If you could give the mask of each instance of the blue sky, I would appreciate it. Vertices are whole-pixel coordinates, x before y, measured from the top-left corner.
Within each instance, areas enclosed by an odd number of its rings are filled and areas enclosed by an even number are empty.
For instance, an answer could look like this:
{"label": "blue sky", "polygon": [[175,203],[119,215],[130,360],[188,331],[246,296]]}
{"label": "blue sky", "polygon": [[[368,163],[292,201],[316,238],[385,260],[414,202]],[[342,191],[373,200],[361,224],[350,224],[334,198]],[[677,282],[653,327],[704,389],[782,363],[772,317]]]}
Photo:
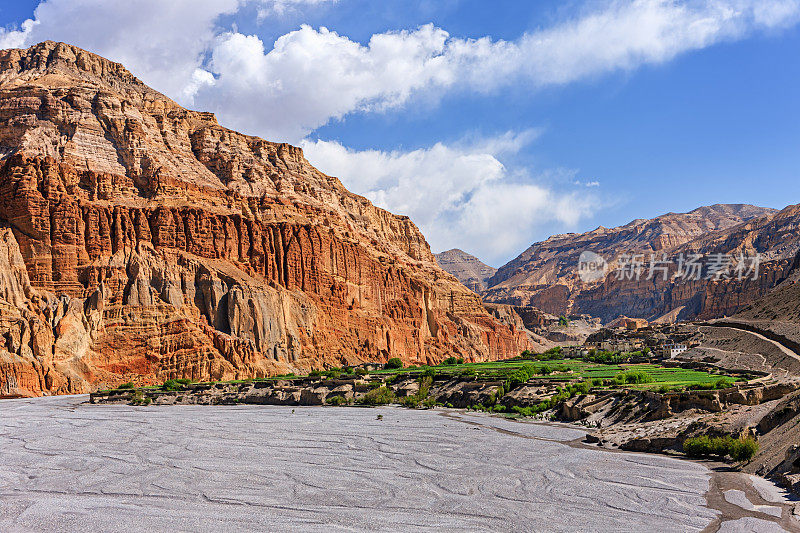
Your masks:
{"label": "blue sky", "polygon": [[749,203],[779,208],[800,201],[800,60],[800,3],[796,0],[762,0],[590,2],[516,1],[217,0],[131,1],[122,6],[100,0],[7,1],[0,5],[0,45],[26,46],[44,39],[64,40],[123,63],[137,76],[187,107],[215,111],[223,125],[268,138],[302,145],[308,158],[324,172],[339,176],[348,188],[393,211],[412,216],[436,251],[459,246],[497,267],[553,232],[583,231],[715,203]]}

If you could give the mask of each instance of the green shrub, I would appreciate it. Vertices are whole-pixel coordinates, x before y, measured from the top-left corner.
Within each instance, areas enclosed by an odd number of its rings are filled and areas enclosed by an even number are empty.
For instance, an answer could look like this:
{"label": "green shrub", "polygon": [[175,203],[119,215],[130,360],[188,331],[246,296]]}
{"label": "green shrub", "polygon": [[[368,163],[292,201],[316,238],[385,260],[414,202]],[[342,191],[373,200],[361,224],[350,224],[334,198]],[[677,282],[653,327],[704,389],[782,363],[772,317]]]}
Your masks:
{"label": "green shrub", "polygon": [[[401,403],[406,407],[414,408],[419,406],[422,403],[427,402],[432,399],[428,397],[433,380],[432,376],[422,376],[419,381],[419,390],[414,394],[406,397],[402,399]],[[435,399],[432,400],[435,404]]]}
{"label": "green shrub", "polygon": [[463,377],[471,377],[476,375],[476,370],[473,368],[466,368],[459,373]]}
{"label": "green shrub", "polygon": [[735,438],[731,436],[717,437],[711,437],[706,435],[685,439],[683,447],[684,451],[688,456],[697,458],[702,457],[716,457],[721,459],[729,455],[735,461],[748,461],[756,454],[759,448],[758,442],[754,439],[749,437],[745,438]]}
{"label": "green shrub", "polygon": [[543,361],[546,360],[560,359],[563,358],[563,351],[561,347],[557,346],[548,350],[541,354],[535,356],[535,359]]}
{"label": "green shrub", "polygon": [[618,374],[614,378],[614,382],[619,385],[630,384],[640,384],[653,382],[654,380],[652,376],[645,372],[640,370],[629,370]]}
{"label": "green shrub", "polygon": [[711,443],[710,437],[706,436],[700,436],[686,439],[683,444],[683,449],[687,456],[695,458],[704,457],[710,455]]}
{"label": "green shrub", "polygon": [[739,462],[750,461],[758,451],[759,445],[756,439],[748,437],[749,438],[741,438],[736,440],[732,445],[729,453],[734,460]]}
{"label": "green shrub", "polygon": [[352,402],[344,396],[338,395],[331,398],[329,398],[325,401],[328,405],[337,406],[348,405]]}
{"label": "green shrub", "polygon": [[173,379],[169,379],[164,382],[161,388],[165,391],[175,391],[182,390],[185,386],[177,380]]}
{"label": "green shrub", "polygon": [[400,398],[399,401],[401,405],[407,408],[415,408],[418,406],[419,402],[418,398],[414,395],[410,395],[405,397]]}
{"label": "green shrub", "polygon": [[135,387],[133,383],[131,382],[127,382],[117,386],[116,389],[134,389]]}
{"label": "green shrub", "polygon": [[363,376],[368,374],[367,370],[363,368],[359,367],[355,369],[355,374],[359,376]]}
{"label": "green shrub", "polygon": [[434,397],[429,397],[425,399],[422,402],[423,407],[429,409],[439,405],[439,404]]}
{"label": "green shrub", "polygon": [[709,454],[713,456],[717,457],[721,459],[727,456],[732,446],[733,440],[735,440],[730,437],[712,437],[710,443]]}
{"label": "green shrub", "polygon": [[617,364],[630,359],[630,355],[624,355],[614,352],[591,349],[589,353],[581,358],[584,362],[590,362],[602,364]]}
{"label": "green shrub", "polygon": [[318,377],[323,375],[322,371],[318,370],[312,370],[309,374],[308,373],[309,377]]}
{"label": "green shrub", "polygon": [[181,378],[174,380],[174,381],[181,385],[185,385],[184,386],[188,385],[192,383],[192,380],[191,380],[187,378]]}
{"label": "green shrub", "polygon": [[349,367],[349,366],[343,368],[344,373],[348,374],[352,374],[355,371],[353,367]]}
{"label": "green shrub", "polygon": [[434,377],[436,374],[436,370],[431,367],[427,367],[423,370],[422,375],[426,377]]}
{"label": "green shrub", "polygon": [[390,358],[387,362],[385,366],[385,368],[390,369],[398,369],[403,368],[403,364],[401,359],[396,357],[394,358]]}
{"label": "green shrub", "polygon": [[441,365],[451,366],[454,365],[459,364],[457,358],[451,356],[442,361]]}
{"label": "green shrub", "polygon": [[465,363],[465,359],[463,358],[457,358],[456,363],[456,364],[461,365]]}
{"label": "green shrub", "polygon": [[574,386],[575,387],[574,392],[578,393],[579,394],[588,394],[588,393],[590,389],[590,385],[588,381],[583,381]]}
{"label": "green shrub", "polygon": [[728,388],[734,386],[734,379],[726,377],[722,377],[711,383],[701,383],[690,385],[689,388],[691,390],[715,390]]}
{"label": "green shrub", "polygon": [[144,396],[142,390],[136,390],[133,395],[130,402],[131,405],[137,405],[146,406],[150,404],[152,400],[149,396]]}
{"label": "green shrub", "polygon": [[365,405],[369,405],[373,406],[378,405],[384,405],[394,403],[395,399],[395,395],[392,390],[385,386],[380,386],[369,391],[361,398],[360,403]]}

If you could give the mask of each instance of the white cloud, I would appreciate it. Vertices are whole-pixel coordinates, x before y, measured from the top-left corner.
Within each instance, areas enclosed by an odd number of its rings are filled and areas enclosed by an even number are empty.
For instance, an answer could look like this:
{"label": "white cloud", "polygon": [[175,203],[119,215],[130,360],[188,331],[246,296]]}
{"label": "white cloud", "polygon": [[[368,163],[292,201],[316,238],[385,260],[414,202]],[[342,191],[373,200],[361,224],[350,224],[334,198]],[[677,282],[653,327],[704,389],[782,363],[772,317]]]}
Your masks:
{"label": "white cloud", "polygon": [[[214,43],[208,68],[216,74],[216,85],[200,90],[195,102],[213,108],[240,128],[275,138],[283,137],[295,142],[333,118],[340,118],[355,110],[385,109],[406,103],[414,91],[433,85],[448,85],[453,82],[451,74],[441,68],[444,59],[439,55],[449,37],[443,30],[427,25],[417,30],[373,35],[368,45],[364,46],[325,28],[316,30],[308,26],[280,37],[269,52],[265,52],[263,42],[257,37],[231,32],[220,35]],[[241,101],[258,104],[242,106]]]}
{"label": "white cloud", "polygon": [[304,6],[314,6],[327,3],[334,3],[339,0],[259,0],[262,4],[258,10],[258,19],[262,20],[273,15],[282,16],[288,11],[296,10]]}
{"label": "white cloud", "polygon": [[438,143],[429,148],[410,151],[351,150],[334,141],[304,141],[302,145],[309,160],[327,173],[339,177],[348,188],[365,195],[376,204],[393,212],[409,215],[419,226],[435,251],[460,247],[490,262],[501,264],[511,255],[528,245],[537,228],[544,224],[553,222],[573,226],[582,218],[590,215],[599,201],[584,190],[560,192],[551,187],[534,184],[526,171],[512,172],[501,161],[503,155],[512,155],[537,135],[533,130],[519,133],[510,132],[493,138],[464,141],[449,145]]}
{"label": "white cloud", "polygon": [[232,127],[277,140],[296,142],[318,127],[355,111],[382,111],[405,106],[420,92],[440,96],[450,91],[491,92],[510,85],[543,86],[568,83],[604,73],[667,61],[682,53],[762,31],[796,24],[800,15],[800,0],[641,0],[592,3],[580,13],[550,27],[529,32],[514,41],[457,38],[430,24],[413,30],[374,34],[365,45],[323,28],[304,26],[277,39],[267,47],[258,36],[223,30],[216,25],[222,15],[233,14],[246,4],[255,4],[260,13],[270,15],[336,0],[139,0],[124,2],[100,0],[46,0],[38,6],[32,20],[24,22],[18,31],[0,30],[0,45],[23,46],[46,39],[67,41],[126,64],[141,79],[185,104],[217,112],[222,122]]}
{"label": "white cloud", "polygon": [[64,41],[122,63],[138,77],[173,98],[179,99],[199,83],[197,70],[219,30],[215,22],[221,15],[234,13],[241,5],[240,0],[144,0],[126,1],[90,0],[48,0],[40,3],[35,10],[33,19],[24,22],[18,31],[0,31],[0,43],[10,42],[15,47],[28,46],[44,40]]}
{"label": "white cloud", "polygon": [[[641,0],[604,3],[603,7],[548,28],[525,34],[515,41],[495,41],[488,37],[475,40],[451,37],[447,32],[430,24],[415,30],[374,34],[365,46],[324,28],[303,27],[280,37],[269,51],[258,37],[231,32],[220,35],[212,46],[212,58],[207,67],[216,74],[216,85],[199,90],[197,102],[219,110],[221,116],[248,131],[295,141],[330,121],[358,111],[382,111],[407,105],[415,95],[423,92],[441,96],[447,91],[491,92],[509,85],[545,86],[563,84],[612,71],[630,70],[644,64],[661,63],[687,51],[704,48],[721,41],[740,38],[757,31],[796,23],[800,12],[800,0],[718,0],[679,2],[660,0]],[[260,105],[244,107],[235,102],[240,98]]]}

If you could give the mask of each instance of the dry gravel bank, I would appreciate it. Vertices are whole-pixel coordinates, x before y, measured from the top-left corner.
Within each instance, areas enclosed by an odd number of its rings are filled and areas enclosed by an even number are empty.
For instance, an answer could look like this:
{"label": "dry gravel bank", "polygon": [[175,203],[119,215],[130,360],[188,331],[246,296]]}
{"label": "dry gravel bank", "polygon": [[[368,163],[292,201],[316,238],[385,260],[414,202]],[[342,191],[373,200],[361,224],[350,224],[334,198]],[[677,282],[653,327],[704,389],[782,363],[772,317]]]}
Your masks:
{"label": "dry gravel bank", "polygon": [[[392,408],[377,409],[263,406],[162,406],[156,408],[85,404],[86,396],[4,401],[0,407],[0,531],[199,531],[367,530],[620,531],[699,531],[713,524],[731,527],[738,518],[760,519],[777,528],[777,518],[746,510],[729,503],[723,516],[707,498],[714,486],[711,471],[703,465],[662,456],[613,452],[583,446],[578,442],[584,432],[564,426],[524,423],[455,411],[420,411]],[[779,505],[757,500],[756,505]]]}

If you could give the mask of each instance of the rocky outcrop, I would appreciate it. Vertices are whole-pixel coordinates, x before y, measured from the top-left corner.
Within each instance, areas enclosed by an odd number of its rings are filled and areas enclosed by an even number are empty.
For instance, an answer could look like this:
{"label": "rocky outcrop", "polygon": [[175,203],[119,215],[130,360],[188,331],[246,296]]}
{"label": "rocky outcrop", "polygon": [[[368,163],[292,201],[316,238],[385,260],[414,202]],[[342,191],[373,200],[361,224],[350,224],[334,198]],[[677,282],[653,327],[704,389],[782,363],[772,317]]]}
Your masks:
{"label": "rocky outcrop", "polygon": [[800,353],[800,253],[795,257],[788,274],[776,287],[763,297],[747,305],[727,321],[733,326],[760,334],[788,348],[796,353]]}
{"label": "rocky outcrop", "polygon": [[452,249],[435,255],[436,260],[441,268],[453,275],[463,284],[471,290],[478,293],[487,288],[487,280],[495,274],[497,269],[489,266],[480,261],[478,258],[459,249]]}
{"label": "rocky outcrop", "polygon": [[46,42],[26,50],[0,51],[0,287],[0,333],[6,340],[0,355],[0,395],[85,392],[131,380],[144,384],[180,377],[202,380],[246,378],[397,357],[408,363],[434,363],[452,355],[474,361],[513,356],[529,346],[527,333],[492,318],[478,297],[438,267],[423,236],[409,219],[378,208],[310,165],[299,148],[243,135],[219,126],[211,114],[186,110],[138,81],[120,65],[66,44]]}
{"label": "rocky outcrop", "polygon": [[[800,206],[790,206],[781,211],[744,205],[714,205],[683,214],[669,214],[649,220],[638,220],[614,229],[599,228],[589,233],[559,235],[532,246],[518,257],[503,267],[488,281],[489,288],[482,294],[487,301],[514,305],[533,306],[555,315],[588,314],[608,322],[622,316],[665,322],[698,318],[705,319],[729,315],[764,296],[790,273],[795,254],[800,250]],[[580,256],[585,251],[592,251],[603,259],[605,267],[597,277],[579,275]],[[679,274],[680,257],[688,258],[698,254],[704,266],[697,279]],[[747,271],[753,262],[747,261],[740,277],[735,271],[738,257],[751,258],[757,254],[762,258],[756,276]],[[717,276],[710,272],[709,265],[720,254],[727,255],[729,260],[727,273]],[[661,262],[665,256],[669,264],[651,261],[651,257]]]}

